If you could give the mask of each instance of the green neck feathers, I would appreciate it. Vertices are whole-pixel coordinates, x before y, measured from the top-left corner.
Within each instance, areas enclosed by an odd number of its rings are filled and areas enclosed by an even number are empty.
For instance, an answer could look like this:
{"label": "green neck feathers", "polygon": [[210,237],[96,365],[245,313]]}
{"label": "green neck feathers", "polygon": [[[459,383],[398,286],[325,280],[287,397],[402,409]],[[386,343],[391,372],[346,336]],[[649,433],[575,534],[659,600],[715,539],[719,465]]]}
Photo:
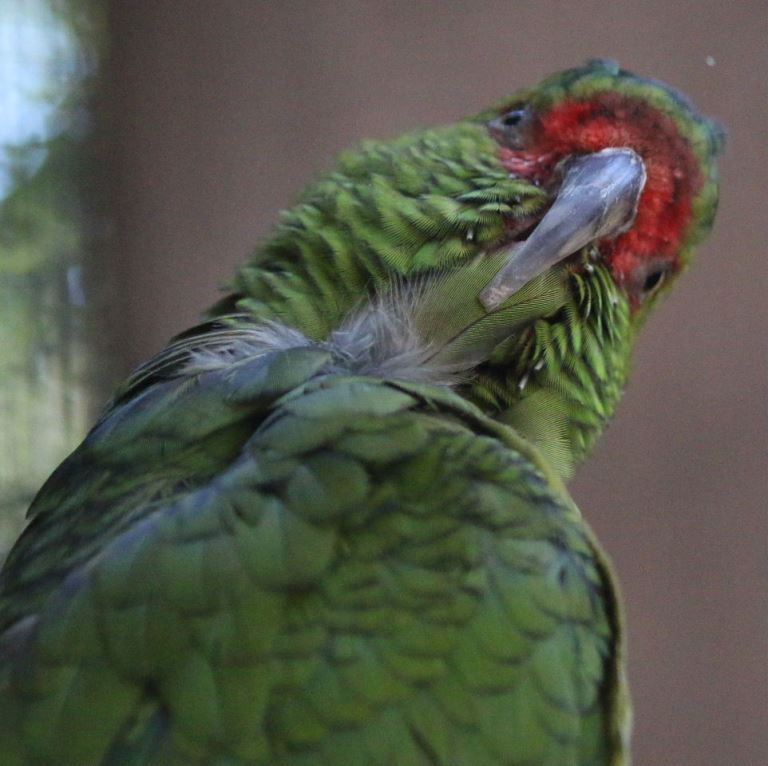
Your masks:
{"label": "green neck feathers", "polygon": [[335,171],[310,186],[294,208],[283,213],[275,232],[238,272],[232,286],[236,293],[213,310],[218,313],[236,308],[262,318],[280,320],[317,339],[326,337],[360,301],[395,280],[437,269],[455,267],[496,246],[508,235],[510,217],[523,225],[547,203],[547,194],[527,181],[510,178],[496,158],[494,145],[483,124],[463,122],[408,135],[390,142],[365,142],[358,151],[343,154]]}
{"label": "green neck feathers", "polygon": [[[544,154],[517,152],[515,139],[502,146],[490,135],[488,121],[498,110],[491,111],[451,125],[409,134],[389,142],[365,142],[358,150],[342,154],[336,169],[309,186],[295,207],[283,213],[274,233],[236,274],[230,295],[214,307],[210,316],[276,322],[299,331],[309,340],[323,343],[353,315],[385,298],[388,348],[397,348],[392,327],[403,327],[417,339],[407,354],[399,350],[402,376],[414,374],[414,360],[431,367],[422,379],[438,380],[445,369],[452,388],[536,444],[564,478],[587,454],[615,409],[627,375],[633,337],[656,298],[642,293],[648,274],[622,255],[614,253],[610,264],[593,243],[528,284],[490,314],[478,302],[479,293],[500,266],[500,256],[535,227],[551,204],[559,175],[552,169],[549,181],[524,172],[527,163],[554,155],[550,141]],[[710,225],[716,202],[716,172],[713,161],[722,140],[713,123],[698,117],[684,100],[661,84],[635,77],[609,62],[593,62],[586,67],[552,78],[536,89],[520,92],[509,101],[545,115],[541,124],[553,131],[557,122],[545,117],[552,104],[566,104],[564,125],[575,134],[567,151],[586,151],[579,142],[579,98],[610,105],[605,92],[646,100],[659,113],[672,119],[701,170],[691,204],[690,221],[661,290],[665,291],[700,235]],[[664,157],[655,149],[644,155],[650,178],[664,178]],[[631,145],[637,126],[624,126],[620,132]],[[391,377],[398,377],[398,365],[383,365]],[[366,319],[357,328],[377,328]],[[646,229],[655,222],[645,216]]]}
{"label": "green neck feathers", "polygon": [[239,312],[294,327],[313,340],[325,340],[349,315],[376,295],[391,293],[395,285],[408,303],[425,344],[441,350],[440,357],[462,371],[454,387],[488,413],[509,424],[537,445],[562,476],[569,477],[575,464],[585,456],[615,408],[627,372],[629,309],[605,269],[596,264],[580,275],[566,266],[506,302],[497,322],[486,319],[476,295],[498,266],[491,253],[509,234],[511,220],[523,232],[549,202],[548,194],[528,181],[511,178],[495,159],[494,148],[483,126],[469,122],[409,135],[388,143],[367,142],[358,152],[343,155],[336,171],[310,186],[295,208],[284,213],[275,233],[236,275],[233,294],[215,309],[216,314]]}

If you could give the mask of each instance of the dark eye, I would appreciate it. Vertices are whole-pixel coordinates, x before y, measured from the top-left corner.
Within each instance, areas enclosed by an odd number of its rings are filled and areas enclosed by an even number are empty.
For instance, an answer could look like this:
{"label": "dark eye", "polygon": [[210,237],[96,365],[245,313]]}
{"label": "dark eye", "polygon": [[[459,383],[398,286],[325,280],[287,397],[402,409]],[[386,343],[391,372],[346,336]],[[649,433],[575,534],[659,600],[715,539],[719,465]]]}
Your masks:
{"label": "dark eye", "polygon": [[666,272],[664,269],[657,269],[657,270],[650,272],[645,278],[643,285],[643,292],[647,295],[659,288],[663,282]]}
{"label": "dark eye", "polygon": [[526,114],[526,110],[523,108],[517,108],[502,115],[501,120],[502,125],[506,127],[514,127],[520,124],[523,120]]}
{"label": "dark eye", "polygon": [[492,120],[488,124],[489,129],[494,138],[501,144],[509,148],[520,148],[524,130],[530,119],[530,111],[526,105],[516,105]]}

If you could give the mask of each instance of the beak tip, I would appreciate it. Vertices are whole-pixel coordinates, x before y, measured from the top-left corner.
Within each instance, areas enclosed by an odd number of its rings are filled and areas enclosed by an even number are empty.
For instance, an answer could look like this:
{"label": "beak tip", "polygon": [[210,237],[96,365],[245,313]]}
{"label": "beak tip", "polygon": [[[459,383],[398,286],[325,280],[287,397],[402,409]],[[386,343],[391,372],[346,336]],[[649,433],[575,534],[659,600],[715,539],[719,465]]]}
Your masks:
{"label": "beak tip", "polygon": [[479,301],[487,311],[493,310],[500,302],[497,294],[499,291],[494,286],[490,285],[479,294]]}
{"label": "beak tip", "polygon": [[480,293],[478,297],[480,302],[484,307],[489,312],[497,308],[518,289],[521,285],[506,282],[497,276],[494,280],[485,287]]}

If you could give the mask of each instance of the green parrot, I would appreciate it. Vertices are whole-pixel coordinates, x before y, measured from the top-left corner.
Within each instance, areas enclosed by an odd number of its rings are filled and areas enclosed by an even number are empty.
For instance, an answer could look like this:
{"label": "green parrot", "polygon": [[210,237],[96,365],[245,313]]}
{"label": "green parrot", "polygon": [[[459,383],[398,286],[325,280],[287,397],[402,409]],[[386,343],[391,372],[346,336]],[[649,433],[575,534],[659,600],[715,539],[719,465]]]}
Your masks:
{"label": "green parrot", "polygon": [[628,763],[629,708],[625,680],[621,607],[608,562],[564,486],[613,413],[625,382],[633,341],[648,312],[685,266],[715,216],[721,129],[670,87],[599,60],[549,78],[472,117],[384,142],[368,142],[341,157],[334,171],[313,183],[234,278],[228,294],[207,317],[130,375],[78,449],[51,475],[29,509],[29,521],[0,575],[0,763],[4,766],[188,765],[249,766],[576,766]]}

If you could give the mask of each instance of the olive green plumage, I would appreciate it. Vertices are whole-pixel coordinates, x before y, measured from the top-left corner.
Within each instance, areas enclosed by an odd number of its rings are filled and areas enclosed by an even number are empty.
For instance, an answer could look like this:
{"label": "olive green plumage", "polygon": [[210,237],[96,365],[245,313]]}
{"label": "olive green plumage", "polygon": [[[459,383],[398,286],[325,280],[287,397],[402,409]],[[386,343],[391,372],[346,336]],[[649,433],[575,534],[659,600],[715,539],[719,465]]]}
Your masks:
{"label": "olive green plumage", "polygon": [[[448,126],[366,145],[342,157],[336,171],[314,183],[235,278],[230,291],[205,320],[131,375],[81,446],[52,475],[30,508],[30,522],[0,573],[0,751],[7,766],[161,766],[304,766],[370,764],[393,766],[616,766],[627,763],[628,718],[619,599],[606,560],[563,485],[612,415],[627,375],[631,346],[654,295],[638,307],[593,242],[532,279],[499,305],[487,308],[477,297],[532,227],[544,227],[558,186],[508,171],[487,125],[495,110]],[[660,98],[664,86],[640,80],[604,61],[550,80],[524,98],[545,102],[596,79]],[[716,196],[711,152],[699,142],[702,176],[684,246],[688,250],[712,217]],[[672,98],[666,107],[696,136],[698,118]]]}
{"label": "olive green plumage", "polygon": [[[23,539],[6,569],[3,624],[16,623],[3,667],[5,690],[0,702],[5,763],[185,763],[244,763],[289,764],[569,762],[602,763],[610,744],[605,713],[614,702],[612,656],[616,625],[609,582],[579,515],[525,443],[456,395],[436,387],[325,373],[331,356],[318,348],[294,348],[158,384],[116,409],[51,480],[51,506],[38,508],[36,537]],[[197,454],[163,450],[163,444],[189,444],[190,435],[218,472],[189,479]],[[87,514],[90,523],[74,547],[72,526],[48,523],[52,512]],[[39,568],[24,567],[24,561],[46,547],[58,552]],[[153,754],[131,760],[143,747]],[[94,487],[111,487],[104,497]]]}

